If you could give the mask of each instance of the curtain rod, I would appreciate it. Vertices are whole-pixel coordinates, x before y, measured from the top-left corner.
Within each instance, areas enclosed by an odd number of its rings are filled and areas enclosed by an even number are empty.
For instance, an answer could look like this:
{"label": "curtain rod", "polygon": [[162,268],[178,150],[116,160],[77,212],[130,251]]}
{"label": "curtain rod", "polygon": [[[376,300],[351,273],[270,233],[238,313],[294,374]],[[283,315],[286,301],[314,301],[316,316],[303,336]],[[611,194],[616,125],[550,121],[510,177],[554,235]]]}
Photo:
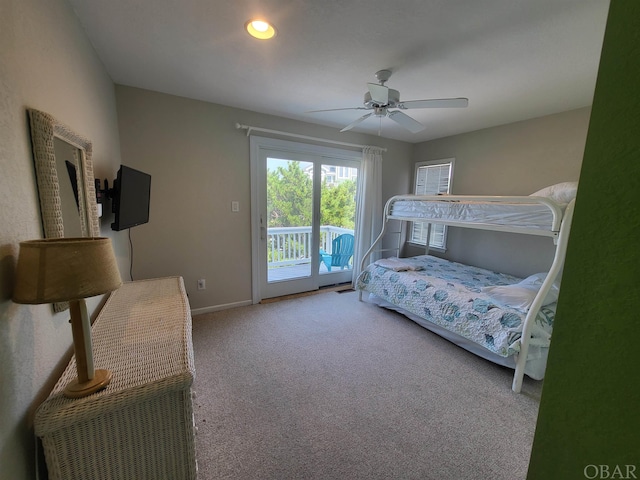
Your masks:
{"label": "curtain rod", "polygon": [[386,152],[387,148],[368,145],[362,145],[325,139],[309,136],[297,134],[281,131],[268,129],[236,123],[236,129],[247,129],[247,136],[249,136],[252,130],[254,131],[274,134],[309,140],[345,146],[358,148],[362,149],[367,148],[378,150],[382,152]]}

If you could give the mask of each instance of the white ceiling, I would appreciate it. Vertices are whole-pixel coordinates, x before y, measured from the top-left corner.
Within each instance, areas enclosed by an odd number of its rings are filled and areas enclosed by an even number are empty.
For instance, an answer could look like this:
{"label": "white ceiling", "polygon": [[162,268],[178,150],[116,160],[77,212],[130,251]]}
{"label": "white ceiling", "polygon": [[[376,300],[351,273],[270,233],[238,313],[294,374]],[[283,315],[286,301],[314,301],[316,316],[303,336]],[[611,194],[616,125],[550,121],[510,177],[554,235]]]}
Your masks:
{"label": "white ceiling", "polygon": [[[425,130],[414,135],[387,118],[381,120],[382,136],[414,143],[587,106],[592,100],[609,2],[603,0],[169,0],[69,0],[104,64],[115,83],[341,128],[368,112],[353,110],[310,114],[305,111],[311,110],[361,106],[367,82],[376,82],[375,71],[388,68],[394,73],[386,85],[400,91],[402,100],[459,97],[469,97],[468,109],[420,109],[405,112],[426,126]],[[260,16],[274,22],[279,34],[270,41],[255,40],[242,29],[246,20]],[[372,116],[353,130],[377,135],[381,122]]]}

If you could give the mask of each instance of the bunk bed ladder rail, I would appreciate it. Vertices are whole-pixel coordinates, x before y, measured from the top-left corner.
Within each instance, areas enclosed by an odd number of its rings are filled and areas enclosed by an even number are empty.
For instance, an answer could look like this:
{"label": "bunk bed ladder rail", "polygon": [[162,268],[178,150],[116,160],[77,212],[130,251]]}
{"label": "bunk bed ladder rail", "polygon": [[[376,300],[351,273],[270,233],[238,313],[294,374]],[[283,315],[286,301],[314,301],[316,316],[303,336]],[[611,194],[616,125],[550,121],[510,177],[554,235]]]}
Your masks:
{"label": "bunk bed ladder rail", "polygon": [[555,237],[556,248],[554,258],[552,264],[546,277],[527,314],[523,327],[520,351],[517,356],[516,367],[512,385],[512,390],[516,393],[520,393],[522,386],[532,330],[535,324],[535,320],[544,300],[561,271],[564,263],[575,203],[575,198],[567,205],[556,242]]}
{"label": "bunk bed ladder rail", "polygon": [[[389,218],[389,214],[391,210],[391,205],[396,197],[391,197],[385,204],[383,215],[382,225],[380,233],[362,257],[359,270],[360,274],[364,269],[370,255],[375,251],[380,253],[386,250],[375,250],[377,245],[381,242],[386,233],[398,233],[398,245],[396,249],[388,249],[391,250],[397,250],[398,257],[400,253],[400,246],[402,239],[402,229],[398,232],[387,232]],[[362,290],[358,290],[358,297],[359,301],[362,301]]]}

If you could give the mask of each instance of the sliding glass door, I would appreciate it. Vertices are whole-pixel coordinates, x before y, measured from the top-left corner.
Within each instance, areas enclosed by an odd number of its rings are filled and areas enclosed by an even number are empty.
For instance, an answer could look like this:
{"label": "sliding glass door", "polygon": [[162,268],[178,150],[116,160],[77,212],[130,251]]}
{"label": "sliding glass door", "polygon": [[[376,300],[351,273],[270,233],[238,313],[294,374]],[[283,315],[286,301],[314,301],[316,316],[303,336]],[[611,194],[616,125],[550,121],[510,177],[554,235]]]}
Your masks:
{"label": "sliding glass door", "polygon": [[252,212],[253,276],[254,302],[267,298],[314,290],[322,286],[342,283],[351,281],[355,212],[355,199],[360,153],[350,151],[258,137],[251,138],[252,175]]}
{"label": "sliding glass door", "polygon": [[314,179],[313,162],[294,160],[295,154],[270,151],[266,151],[266,218],[265,222],[267,227],[266,242],[262,247],[265,256],[267,277],[267,293],[280,294],[290,293],[294,290],[312,289],[314,284],[307,281],[312,278],[312,266],[314,246],[314,212],[313,203]]}
{"label": "sliding glass door", "polygon": [[320,207],[320,263],[319,270],[321,286],[333,283],[342,283],[351,281],[352,275],[355,223],[357,180],[358,168],[334,162],[321,164]]}

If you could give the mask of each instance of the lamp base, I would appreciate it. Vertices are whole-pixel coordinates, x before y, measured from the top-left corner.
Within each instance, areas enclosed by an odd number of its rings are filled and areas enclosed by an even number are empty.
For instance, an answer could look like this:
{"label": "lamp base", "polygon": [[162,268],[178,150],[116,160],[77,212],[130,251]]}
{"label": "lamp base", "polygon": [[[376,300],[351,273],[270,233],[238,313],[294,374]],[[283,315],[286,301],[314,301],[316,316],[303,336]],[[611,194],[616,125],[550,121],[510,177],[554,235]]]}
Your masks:
{"label": "lamp base", "polygon": [[99,369],[95,371],[94,378],[85,382],[80,383],[77,378],[71,381],[65,388],[63,393],[65,397],[72,398],[80,398],[89,395],[106,387],[109,383],[112,377],[112,373],[107,370]]}

